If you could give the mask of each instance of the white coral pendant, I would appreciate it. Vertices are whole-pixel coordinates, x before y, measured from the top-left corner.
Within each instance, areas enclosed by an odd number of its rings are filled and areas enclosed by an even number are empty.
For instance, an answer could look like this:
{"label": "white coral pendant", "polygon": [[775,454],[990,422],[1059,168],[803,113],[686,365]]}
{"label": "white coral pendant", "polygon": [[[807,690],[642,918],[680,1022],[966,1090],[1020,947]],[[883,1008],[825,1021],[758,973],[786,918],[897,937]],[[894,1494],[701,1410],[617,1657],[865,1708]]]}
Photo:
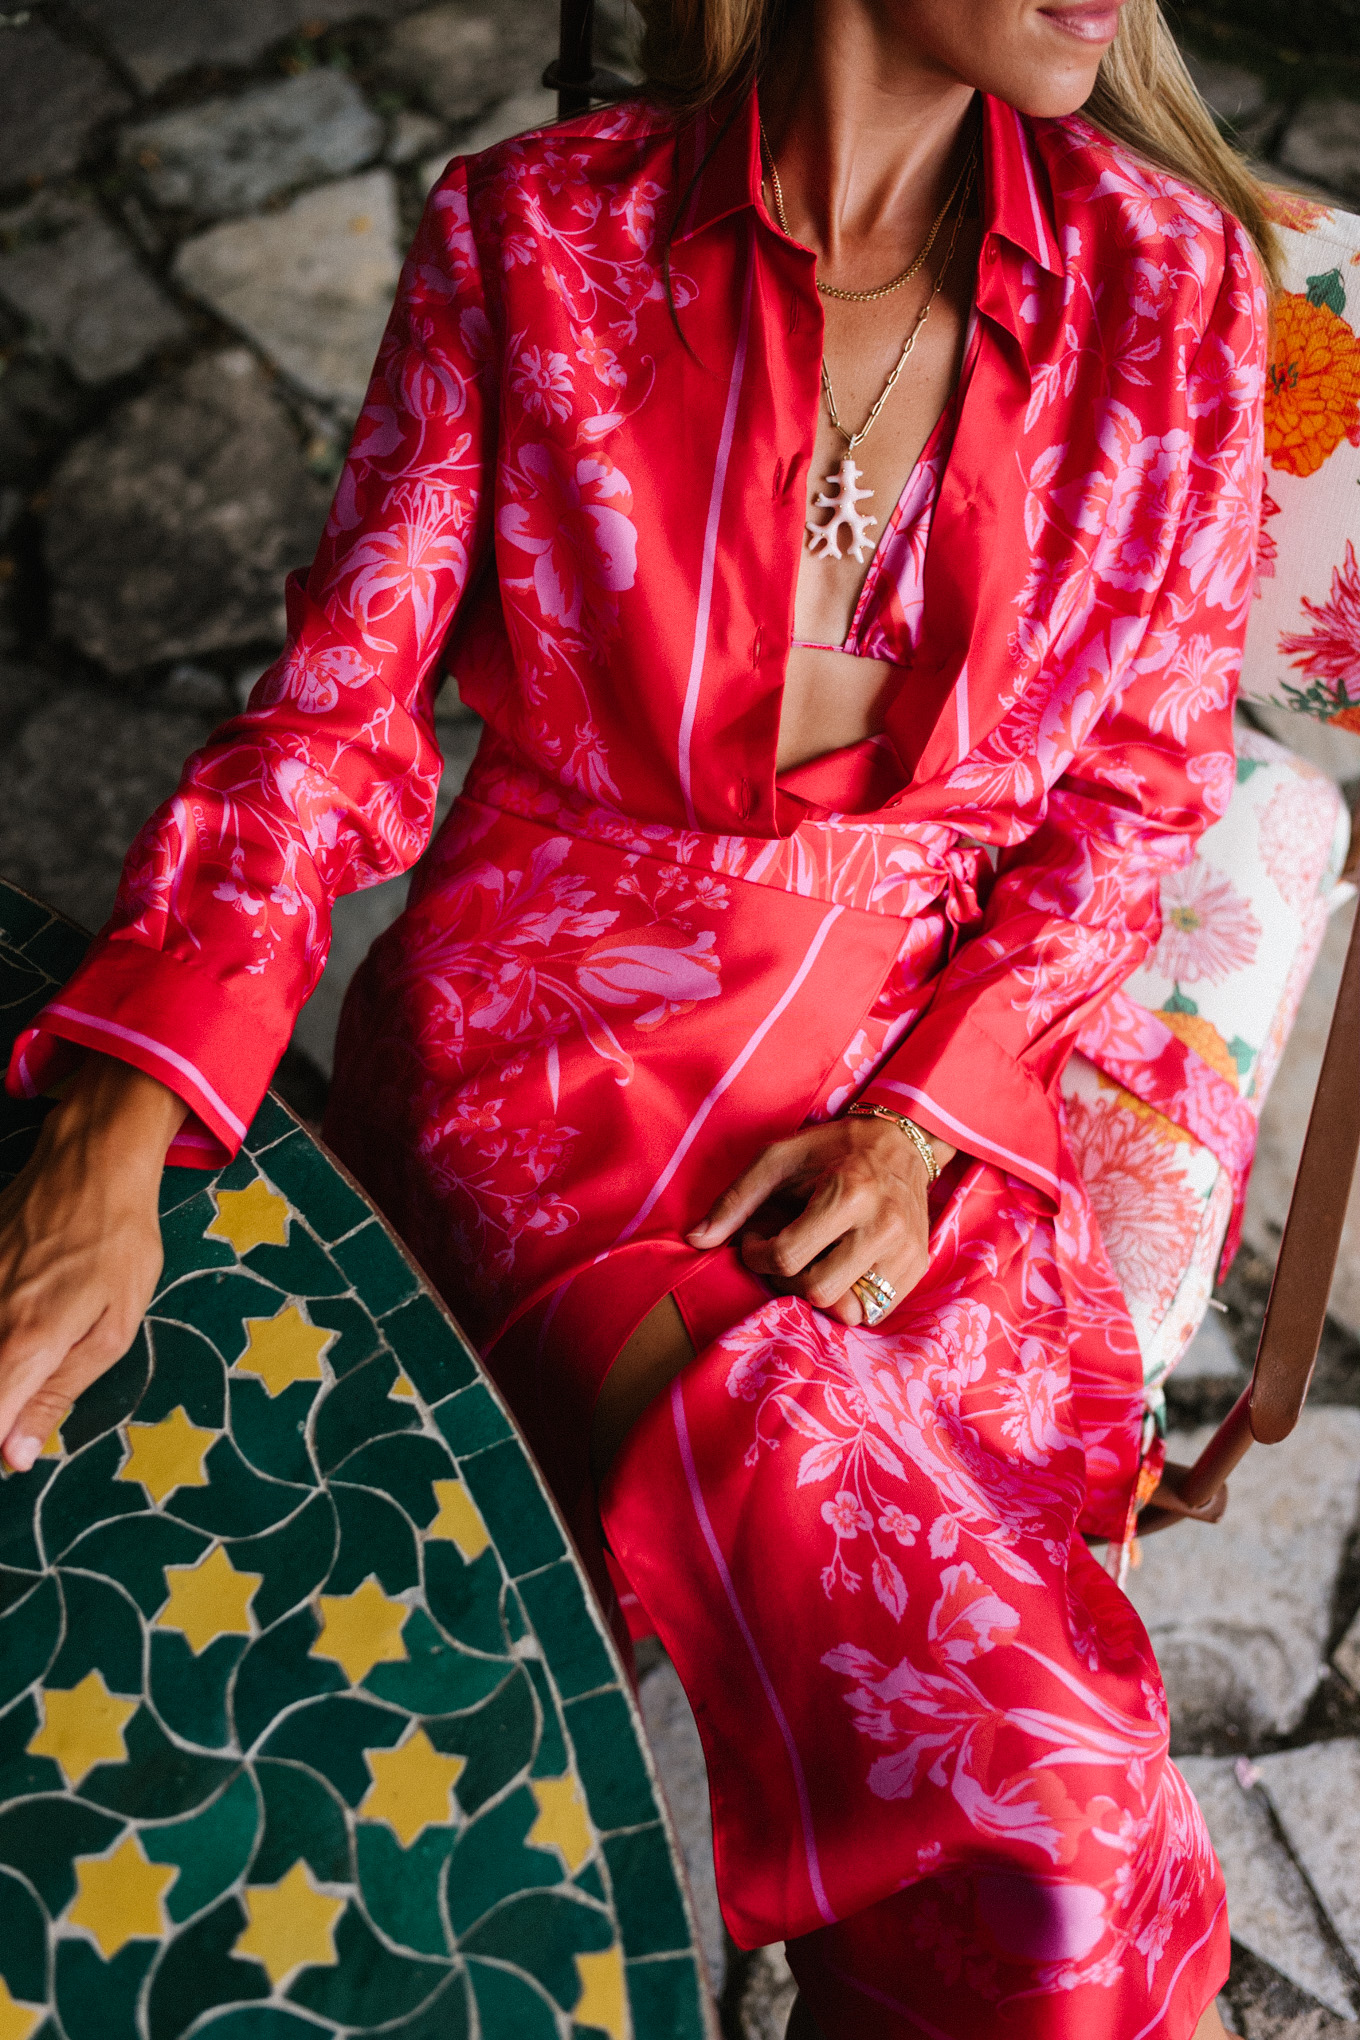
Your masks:
{"label": "white coral pendant", "polygon": [[869,528],[878,524],[875,517],[861,514],[856,505],[872,498],[873,490],[859,488],[860,471],[848,451],[835,474],[827,477],[822,490],[814,500],[814,508],[832,511],[833,515],[823,524],[815,524],[810,516],[805,526],[809,535],[809,549],[813,555],[839,560],[844,556],[836,535],[843,529],[848,533],[846,549],[858,563],[863,563]]}

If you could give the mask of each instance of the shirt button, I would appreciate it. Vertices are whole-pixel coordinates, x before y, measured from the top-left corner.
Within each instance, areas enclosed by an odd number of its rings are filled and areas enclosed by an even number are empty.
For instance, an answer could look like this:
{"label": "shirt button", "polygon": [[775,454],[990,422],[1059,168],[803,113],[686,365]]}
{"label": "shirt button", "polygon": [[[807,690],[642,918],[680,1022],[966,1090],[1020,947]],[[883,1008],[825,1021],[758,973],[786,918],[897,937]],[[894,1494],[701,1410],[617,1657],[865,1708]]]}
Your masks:
{"label": "shirt button", "polygon": [[998,258],[998,248],[995,239],[989,239],[986,246],[984,259],[990,264],[995,262]]}

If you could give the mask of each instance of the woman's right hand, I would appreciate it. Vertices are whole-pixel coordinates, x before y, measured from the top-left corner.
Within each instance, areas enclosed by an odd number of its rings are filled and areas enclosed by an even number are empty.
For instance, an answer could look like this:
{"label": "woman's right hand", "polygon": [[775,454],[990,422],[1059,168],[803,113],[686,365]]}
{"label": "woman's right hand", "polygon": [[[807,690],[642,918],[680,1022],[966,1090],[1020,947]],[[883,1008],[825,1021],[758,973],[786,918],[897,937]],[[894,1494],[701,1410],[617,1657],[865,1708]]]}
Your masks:
{"label": "woman's right hand", "polygon": [[33,1158],[0,1197],[0,1454],[13,1471],[29,1469],[82,1390],[115,1363],[131,1346],[164,1264],[157,1203],[165,1155],[187,1112],[183,1102],[158,1081],[112,1058],[91,1053],[43,1125]]}

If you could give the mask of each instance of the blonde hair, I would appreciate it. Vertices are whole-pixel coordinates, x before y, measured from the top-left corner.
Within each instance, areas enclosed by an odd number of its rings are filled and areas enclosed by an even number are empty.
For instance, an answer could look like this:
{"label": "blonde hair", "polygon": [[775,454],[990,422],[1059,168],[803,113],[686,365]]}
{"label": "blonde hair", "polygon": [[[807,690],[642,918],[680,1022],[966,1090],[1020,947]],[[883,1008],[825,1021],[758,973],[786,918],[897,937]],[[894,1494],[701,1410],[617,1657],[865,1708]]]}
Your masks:
{"label": "blonde hair", "polygon": [[[1278,285],[1280,256],[1266,189],[1241,155],[1220,134],[1209,109],[1193,81],[1156,0],[1124,0],[1117,37],[1102,60],[1094,89],[1082,111],[1105,134],[1194,186],[1242,223],[1272,284]],[[636,0],[644,22],[642,61],[648,94],[681,109],[694,109],[755,78],[792,11],[793,0]]]}

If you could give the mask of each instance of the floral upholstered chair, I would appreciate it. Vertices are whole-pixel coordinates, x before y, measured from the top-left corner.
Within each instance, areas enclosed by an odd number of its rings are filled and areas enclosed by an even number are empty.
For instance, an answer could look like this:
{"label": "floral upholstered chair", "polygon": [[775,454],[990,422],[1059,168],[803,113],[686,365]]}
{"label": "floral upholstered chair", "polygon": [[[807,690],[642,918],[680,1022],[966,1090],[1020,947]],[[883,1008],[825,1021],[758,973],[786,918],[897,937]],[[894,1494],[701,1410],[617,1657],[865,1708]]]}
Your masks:
{"label": "floral upholstered chair", "polygon": [[[1350,834],[1346,807],[1331,780],[1275,742],[1241,723],[1235,789],[1226,814],[1203,836],[1194,860],[1163,884],[1163,932],[1155,952],[1084,1036],[1064,1078],[1069,1128],[1110,1257],[1130,1305],[1152,1404],[1204,1315],[1215,1279],[1234,1252],[1257,1122],[1332,912],[1353,894],[1341,877]],[[1277,217],[1285,253],[1286,287],[1275,305],[1273,353],[1265,398],[1267,468],[1259,578],[1240,687],[1243,700],[1301,712],[1360,731],[1360,219],[1280,192]]]}

